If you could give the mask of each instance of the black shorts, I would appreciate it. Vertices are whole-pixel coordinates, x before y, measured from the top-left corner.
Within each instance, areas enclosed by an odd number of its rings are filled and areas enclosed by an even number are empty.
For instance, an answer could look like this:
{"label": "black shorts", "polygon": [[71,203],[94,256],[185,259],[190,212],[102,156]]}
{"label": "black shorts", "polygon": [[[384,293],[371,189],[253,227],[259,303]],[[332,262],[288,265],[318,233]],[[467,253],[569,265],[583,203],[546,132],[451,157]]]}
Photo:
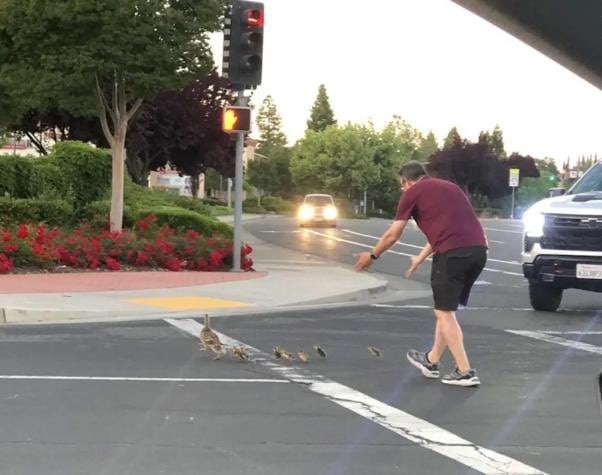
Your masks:
{"label": "black shorts", "polygon": [[466,307],[471,289],[484,267],[487,259],[487,248],[478,246],[454,249],[444,253],[433,255],[431,283],[436,310],[455,311],[460,304]]}

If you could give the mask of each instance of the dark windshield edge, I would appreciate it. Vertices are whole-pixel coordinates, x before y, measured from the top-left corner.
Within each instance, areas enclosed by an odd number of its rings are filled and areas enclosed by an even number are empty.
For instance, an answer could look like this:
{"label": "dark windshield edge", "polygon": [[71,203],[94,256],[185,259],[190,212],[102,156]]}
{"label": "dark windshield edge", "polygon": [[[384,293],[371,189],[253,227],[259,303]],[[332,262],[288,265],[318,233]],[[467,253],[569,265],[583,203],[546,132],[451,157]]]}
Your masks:
{"label": "dark windshield edge", "polygon": [[599,162],[587,171],[576,183],[572,185],[566,193],[572,195],[574,194],[602,192],[602,162]]}

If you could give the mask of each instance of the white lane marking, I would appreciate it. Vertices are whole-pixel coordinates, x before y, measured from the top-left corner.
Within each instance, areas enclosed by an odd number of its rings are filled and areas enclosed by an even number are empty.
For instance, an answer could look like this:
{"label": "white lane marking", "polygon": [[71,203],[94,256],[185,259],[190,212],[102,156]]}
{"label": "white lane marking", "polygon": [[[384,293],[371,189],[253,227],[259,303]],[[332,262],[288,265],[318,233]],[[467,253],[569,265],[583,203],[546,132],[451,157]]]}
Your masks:
{"label": "white lane marking", "polygon": [[[517,261],[511,261],[501,260],[495,259],[488,257],[488,261],[501,263],[505,264],[516,265],[521,265],[521,263]],[[346,229],[343,230],[343,231],[360,236],[370,238],[378,241],[380,238],[375,236],[359,233]],[[406,243],[399,241],[395,244],[419,249],[423,249],[424,246],[420,246]],[[518,275],[522,276],[522,274],[512,273],[512,275]],[[495,240],[491,242],[496,242]]]}
{"label": "white lane marking", "polygon": [[145,382],[213,382],[236,383],[290,383],[290,380],[276,379],[247,379],[243,378],[239,379],[231,378],[153,378],[131,377],[103,377],[81,376],[66,376],[34,375],[0,375],[0,380],[44,380],[87,381],[122,381]]}
{"label": "white lane marking", "polygon": [[[369,238],[374,239],[378,241],[381,238],[374,236],[365,234],[357,232],[347,229],[342,229],[342,231],[355,235]],[[422,249],[424,246],[415,245],[406,243],[399,241],[398,240],[396,244],[414,248],[418,249]]]}
{"label": "white lane marking", "polygon": [[517,234],[521,234],[522,236],[522,231],[518,231],[501,229],[495,228],[483,227],[483,229],[491,231],[503,232]]}
{"label": "white lane marking", "polygon": [[550,334],[556,334],[575,335],[601,335],[602,331],[555,331],[547,330],[545,331],[540,331],[541,333]]}
{"label": "white lane marking", "polygon": [[[503,307],[463,307],[458,311],[503,311],[510,312],[508,311],[527,312],[534,312],[533,308]],[[422,305],[404,305],[382,304],[371,304],[372,307],[408,309],[414,309],[418,310],[423,309],[432,309],[432,306]],[[561,309],[555,313],[581,313],[590,314],[597,310],[577,309]],[[596,334],[598,333],[588,332],[587,334]],[[550,331],[544,333],[555,333]],[[581,334],[576,332],[573,334]],[[566,333],[565,331],[560,333]]]}
{"label": "white lane marking", "polygon": [[[370,420],[395,433],[423,447],[434,451],[485,474],[493,475],[508,474],[517,475],[521,474],[542,475],[546,474],[521,462],[477,445],[433,424],[384,403],[351,388],[306,370],[292,366],[283,366],[274,362],[271,356],[255,348],[217,332],[225,346],[245,346],[250,356],[251,360],[268,368],[294,383],[302,385],[311,391],[324,397],[328,400]],[[166,322],[195,337],[199,335],[202,325],[194,320],[166,319]]]}
{"label": "white lane marking", "polygon": [[[322,233],[312,230],[305,230],[312,234],[316,235],[341,242],[343,242],[357,246],[370,249],[374,248],[372,246],[340,238],[336,236]],[[387,250],[386,253],[390,253],[398,255],[401,255],[409,257],[413,257],[414,255],[391,250]]]}
{"label": "white lane marking", "polygon": [[488,238],[488,241],[494,243],[501,244],[505,244],[505,242],[495,240],[491,239]]}
{"label": "white lane marking", "polygon": [[[490,307],[463,307],[458,311],[527,311],[531,312],[534,310],[531,308],[506,308],[498,307],[500,308]],[[422,305],[404,305],[382,304],[370,304],[374,307],[387,308],[410,309],[432,309],[432,306]]]}
{"label": "white lane marking", "polygon": [[513,272],[509,271],[504,271],[496,269],[489,268],[485,267],[484,270],[495,273],[500,273],[504,274],[509,275],[524,277],[522,273]]}
{"label": "white lane marking", "polygon": [[510,330],[505,330],[507,332],[531,338],[556,344],[567,347],[601,355],[602,355],[602,347],[574,340],[570,340],[553,335],[547,334],[542,332],[534,331]]}

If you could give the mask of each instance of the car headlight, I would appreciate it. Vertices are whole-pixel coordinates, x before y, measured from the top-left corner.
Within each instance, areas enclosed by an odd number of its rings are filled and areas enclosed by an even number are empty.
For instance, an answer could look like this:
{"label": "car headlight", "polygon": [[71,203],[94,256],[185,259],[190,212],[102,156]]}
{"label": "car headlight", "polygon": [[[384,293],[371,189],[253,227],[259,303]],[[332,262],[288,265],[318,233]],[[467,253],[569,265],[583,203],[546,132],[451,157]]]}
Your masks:
{"label": "car headlight", "polygon": [[331,205],[332,206],[327,206],[324,210],[324,214],[325,218],[331,220],[336,218],[337,216],[337,211],[336,207]]}
{"label": "car headlight", "polygon": [[314,210],[313,206],[307,205],[302,205],[299,211],[298,215],[299,219],[304,220],[308,220],[312,218],[314,214]]}
{"label": "car headlight", "polygon": [[542,237],[544,228],[545,220],[544,214],[535,209],[531,208],[527,210],[523,216],[522,221],[523,221],[525,234],[529,237]]}

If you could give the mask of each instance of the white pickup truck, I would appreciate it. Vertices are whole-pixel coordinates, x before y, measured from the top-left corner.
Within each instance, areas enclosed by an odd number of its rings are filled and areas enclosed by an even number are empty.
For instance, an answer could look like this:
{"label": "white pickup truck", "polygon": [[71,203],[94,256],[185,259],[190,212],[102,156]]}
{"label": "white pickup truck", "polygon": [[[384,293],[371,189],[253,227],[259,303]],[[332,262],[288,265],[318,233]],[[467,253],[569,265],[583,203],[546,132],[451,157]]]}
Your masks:
{"label": "white pickup truck", "polygon": [[529,290],[531,305],[535,310],[556,311],[560,305],[564,289],[572,288],[598,292],[602,292],[602,161],[592,167],[564,194],[539,201],[526,211],[523,217],[524,233],[522,258],[524,275],[529,281]]}

